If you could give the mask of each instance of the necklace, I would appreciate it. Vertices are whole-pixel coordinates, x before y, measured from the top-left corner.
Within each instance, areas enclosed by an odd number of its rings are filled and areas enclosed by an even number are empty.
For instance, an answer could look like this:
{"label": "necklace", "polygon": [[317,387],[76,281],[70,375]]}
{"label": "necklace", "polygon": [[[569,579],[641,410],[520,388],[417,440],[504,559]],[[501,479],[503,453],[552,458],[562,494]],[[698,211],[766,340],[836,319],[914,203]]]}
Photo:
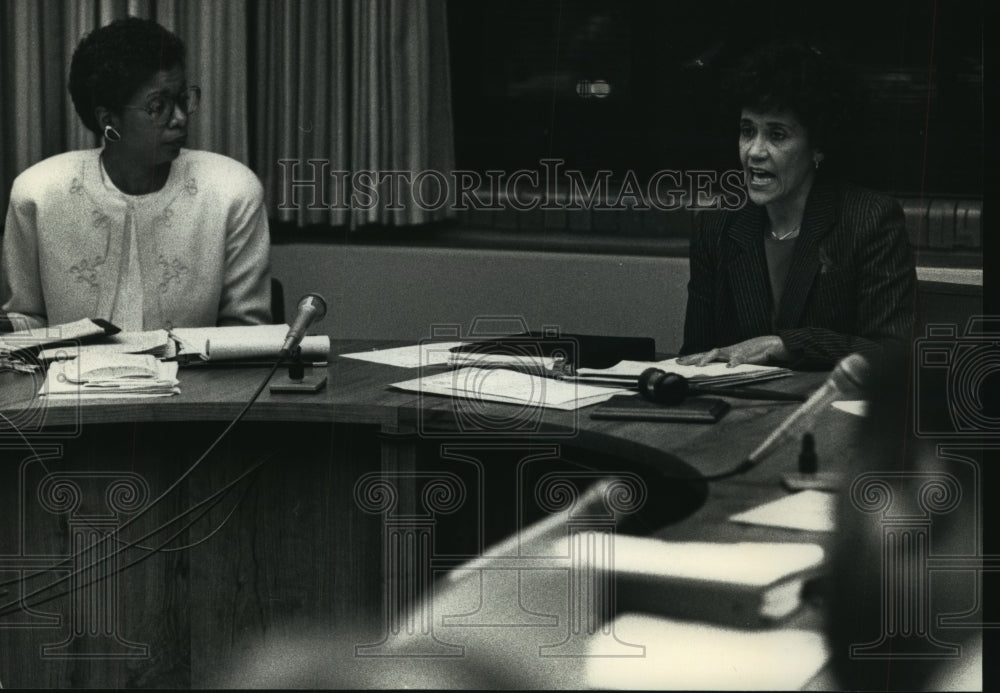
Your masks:
{"label": "necklace", "polygon": [[796,236],[799,232],[801,224],[783,235],[776,234],[772,227],[769,232],[771,237],[775,240],[780,241],[788,239]]}

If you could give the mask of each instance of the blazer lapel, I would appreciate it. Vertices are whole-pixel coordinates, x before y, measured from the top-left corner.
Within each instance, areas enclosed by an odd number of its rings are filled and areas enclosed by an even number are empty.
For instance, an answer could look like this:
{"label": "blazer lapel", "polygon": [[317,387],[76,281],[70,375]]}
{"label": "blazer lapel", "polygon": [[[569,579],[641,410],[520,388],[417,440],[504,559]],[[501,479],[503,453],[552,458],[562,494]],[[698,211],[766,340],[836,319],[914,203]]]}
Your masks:
{"label": "blazer lapel", "polygon": [[819,250],[820,243],[835,222],[835,206],[836,190],[833,184],[817,178],[809,195],[804,212],[800,235],[794,248],[792,261],[786,281],[781,303],[778,309],[776,322],[779,329],[789,328],[799,326],[807,301],[811,287],[821,267],[821,262]]}
{"label": "blazer lapel", "polygon": [[730,286],[736,311],[734,318],[739,324],[738,334],[771,334],[771,295],[766,258],[764,251],[762,235],[766,212],[764,208],[753,204],[748,204],[736,214],[728,235],[732,242],[729,246],[729,255],[724,263],[725,277]]}

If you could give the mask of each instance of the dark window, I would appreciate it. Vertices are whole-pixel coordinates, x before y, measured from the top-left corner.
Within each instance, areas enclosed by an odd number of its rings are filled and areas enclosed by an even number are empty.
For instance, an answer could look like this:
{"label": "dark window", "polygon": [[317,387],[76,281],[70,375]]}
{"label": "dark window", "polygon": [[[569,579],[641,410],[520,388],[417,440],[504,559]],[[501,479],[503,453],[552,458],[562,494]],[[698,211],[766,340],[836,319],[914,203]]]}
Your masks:
{"label": "dark window", "polygon": [[861,155],[852,177],[855,182],[902,197],[981,198],[983,182],[982,5],[978,2],[844,0],[830,3],[721,1],[686,2],[511,0],[480,2],[452,0],[449,5],[457,160],[459,168],[477,171],[539,169],[539,160],[552,156],[587,174],[609,169],[619,181],[631,170],[642,180],[662,169],[723,171],[737,167],[736,124],[720,114],[720,82],[734,61],[759,40],[797,35],[838,52],[859,66],[872,96],[862,125],[853,138]]}

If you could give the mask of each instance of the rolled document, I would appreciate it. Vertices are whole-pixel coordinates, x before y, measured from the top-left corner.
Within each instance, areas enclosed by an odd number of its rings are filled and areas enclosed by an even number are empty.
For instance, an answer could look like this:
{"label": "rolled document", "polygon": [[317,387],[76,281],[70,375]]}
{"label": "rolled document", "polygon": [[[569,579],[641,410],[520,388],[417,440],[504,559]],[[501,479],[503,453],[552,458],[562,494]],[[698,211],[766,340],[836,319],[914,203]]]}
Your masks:
{"label": "rolled document", "polygon": [[[173,337],[182,343],[178,355],[191,354],[198,354],[203,360],[216,361],[277,358],[289,329],[288,325],[257,325],[251,326],[211,327],[207,328],[177,328],[172,331]],[[327,335],[305,337],[300,344],[302,359],[308,361],[327,361],[330,351],[330,340]]]}

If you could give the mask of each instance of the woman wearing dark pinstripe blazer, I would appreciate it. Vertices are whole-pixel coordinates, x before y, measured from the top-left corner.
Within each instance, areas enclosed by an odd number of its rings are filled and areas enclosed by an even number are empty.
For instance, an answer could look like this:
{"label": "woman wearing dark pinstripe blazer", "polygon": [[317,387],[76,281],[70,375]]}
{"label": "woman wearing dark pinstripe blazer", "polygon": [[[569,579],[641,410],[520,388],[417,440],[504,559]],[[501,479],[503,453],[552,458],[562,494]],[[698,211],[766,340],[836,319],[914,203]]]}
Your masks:
{"label": "woman wearing dark pinstripe blazer", "polygon": [[739,151],[750,201],[739,210],[724,213],[703,224],[692,240],[685,333],[680,362],[700,365],[719,360],[738,363],[777,363],[795,366],[829,366],[853,351],[878,357],[909,344],[916,284],[914,262],[899,204],[892,199],[847,183],[829,169],[839,151],[838,138],[849,137],[850,82],[844,71],[809,46],[788,45],[767,47],[748,58],[734,76],[732,92],[740,111]]}

